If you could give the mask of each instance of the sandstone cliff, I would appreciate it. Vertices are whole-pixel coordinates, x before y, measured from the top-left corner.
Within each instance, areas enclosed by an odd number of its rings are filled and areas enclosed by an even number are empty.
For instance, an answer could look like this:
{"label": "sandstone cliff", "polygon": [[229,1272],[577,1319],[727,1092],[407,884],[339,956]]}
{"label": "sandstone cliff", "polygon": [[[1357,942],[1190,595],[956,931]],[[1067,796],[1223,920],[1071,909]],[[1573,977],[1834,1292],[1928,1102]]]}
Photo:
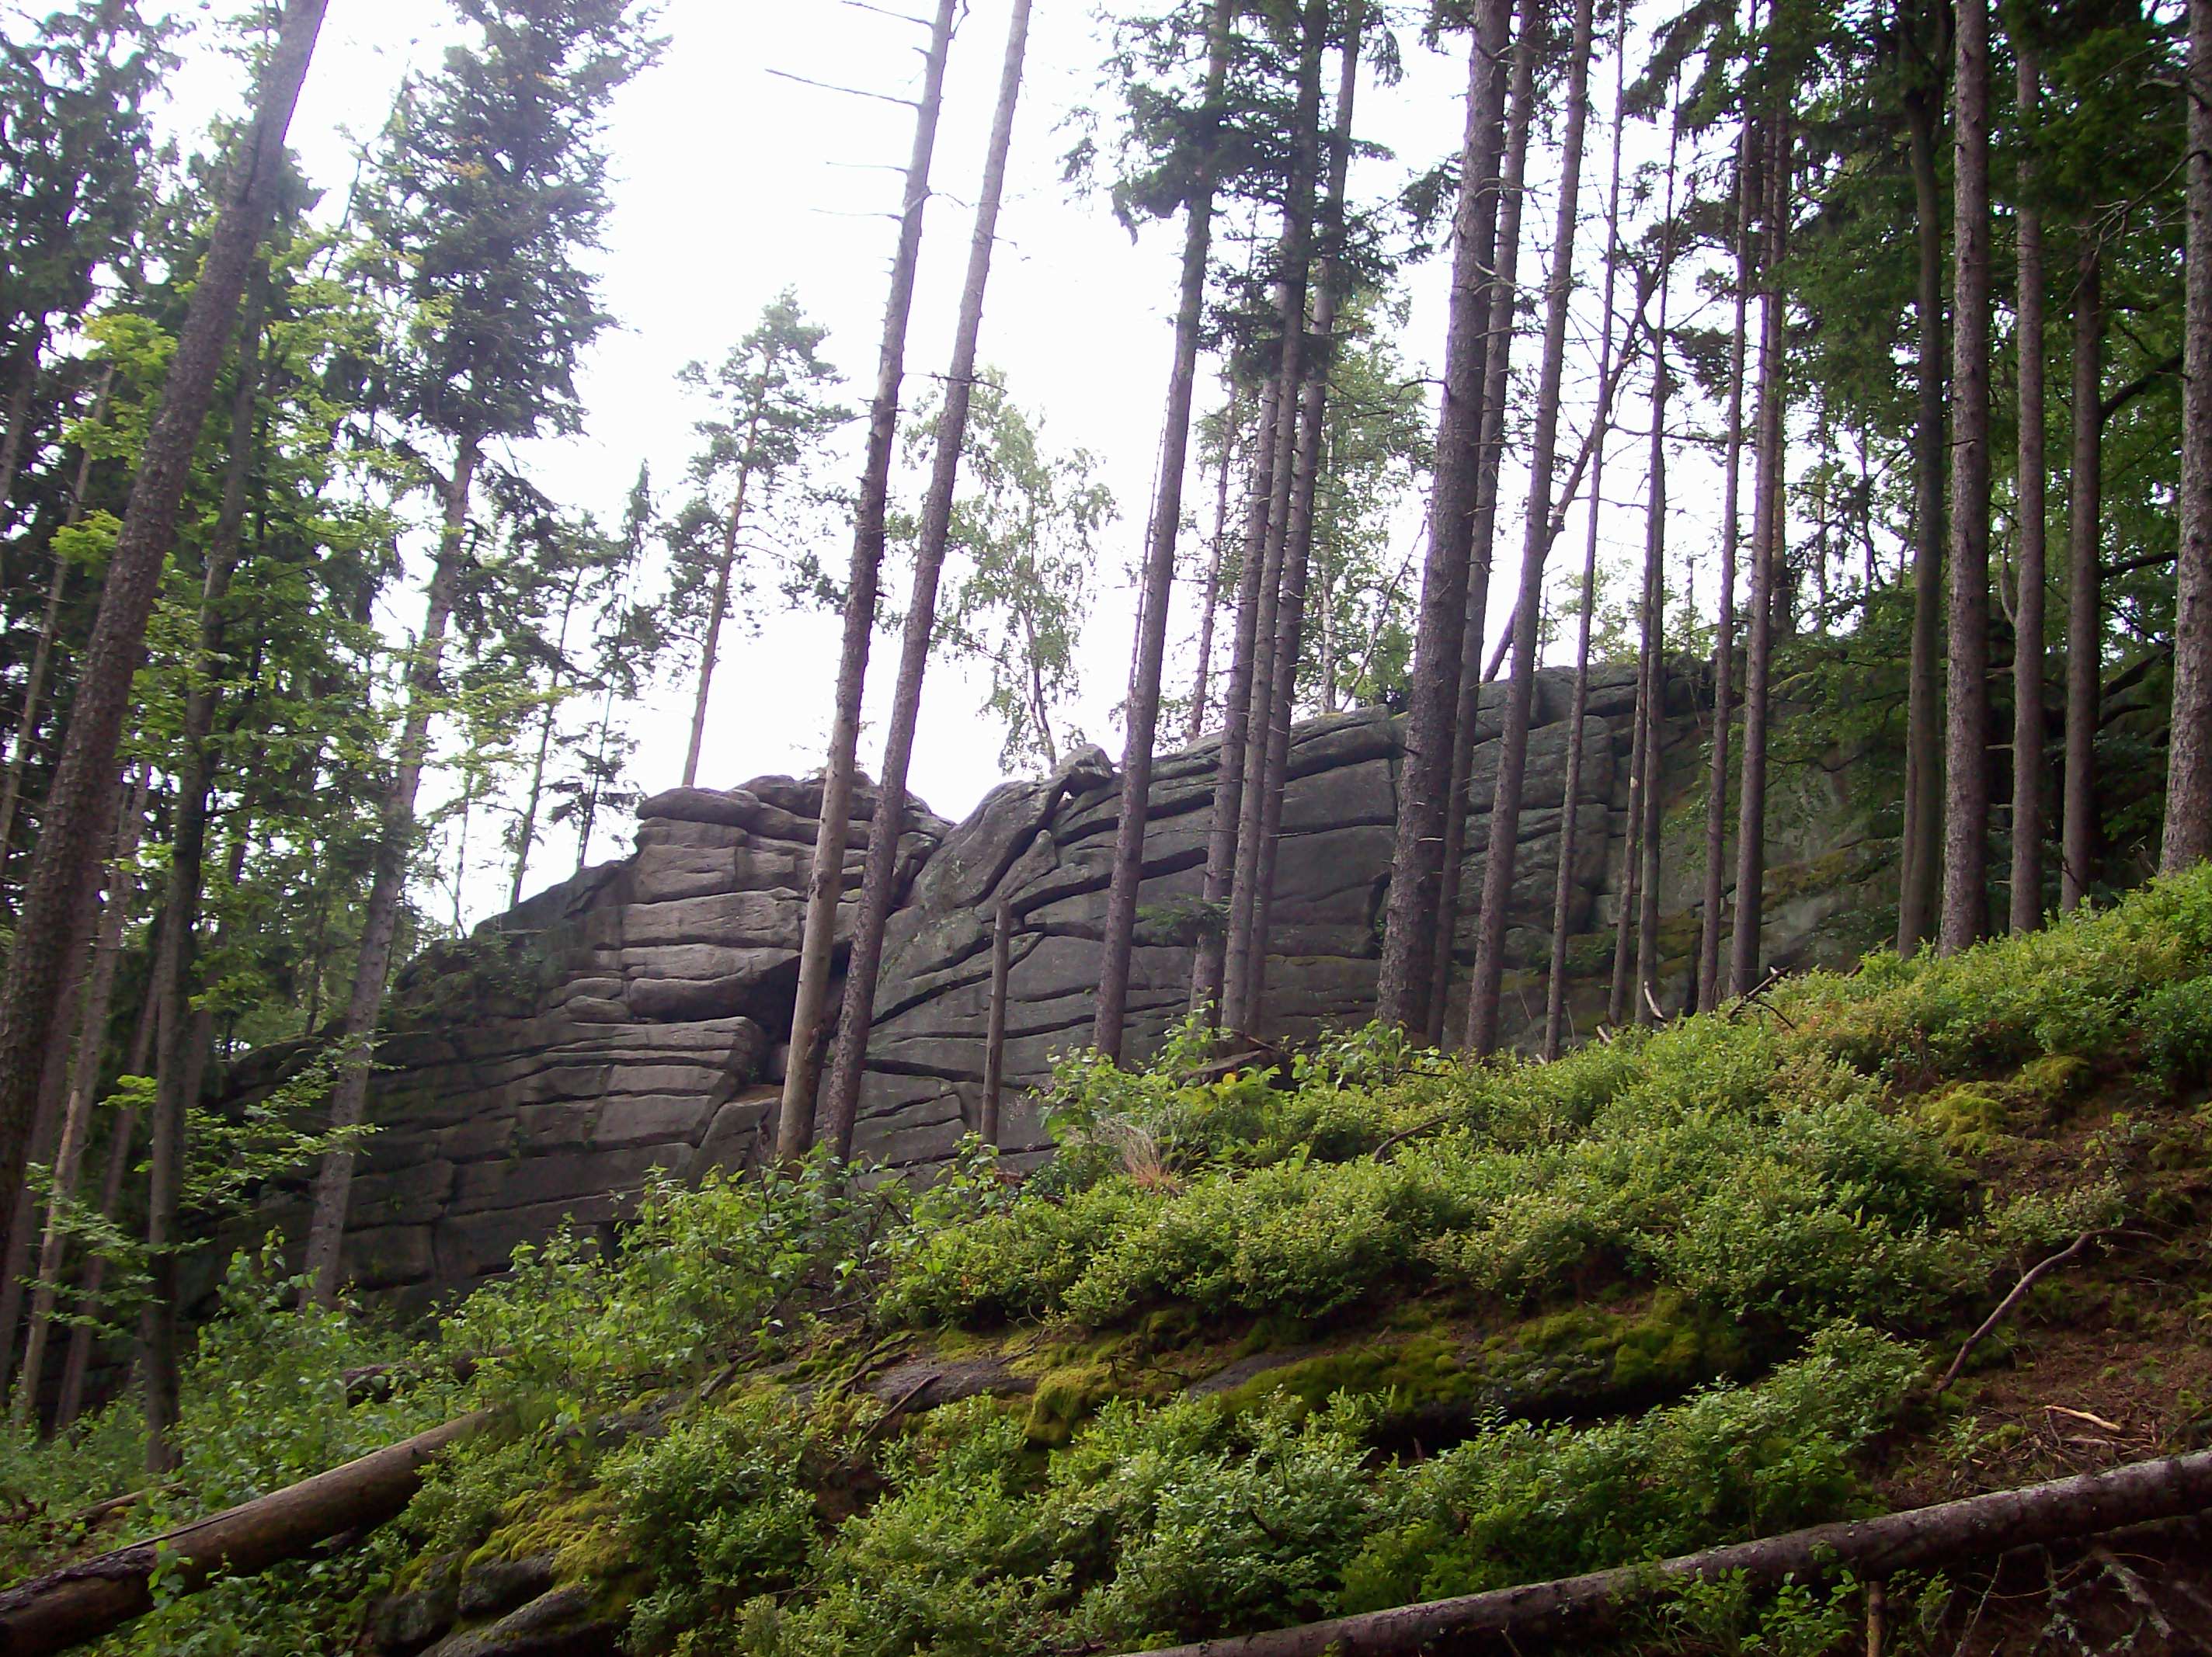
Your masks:
{"label": "sandstone cliff", "polygon": [[[412,963],[396,982],[370,1109],[377,1133],[356,1185],[345,1260],[359,1285],[417,1303],[478,1281],[567,1217],[586,1228],[614,1224],[651,1168],[684,1178],[753,1156],[782,1068],[819,786],[772,777],[727,792],[678,789],[643,802],[633,856],[580,875]],[[902,827],[902,901],[890,928],[855,1150],[900,1170],[923,1170],[951,1154],[980,1107],[993,915],[1003,900],[1015,913],[1003,1144],[1017,1158],[1042,1156],[1048,1137],[1021,1092],[1088,1035],[1119,789],[1107,757],[1091,748],[1069,756],[1049,777],[1002,785],[957,828],[913,807]],[[1380,708],[1305,722],[1293,733],[1263,1028],[1291,1036],[1364,1019],[1371,1007],[1402,752],[1403,723]],[[1541,976],[1564,810],[1577,812],[1572,1015],[1582,1033],[1601,1018],[1625,835],[1632,669],[1605,669],[1592,685],[1582,789],[1563,800],[1571,683],[1560,671],[1540,674],[1510,936],[1508,1038],[1526,1039],[1542,1011]],[[1838,776],[1818,767],[1778,776],[1768,956],[1784,966],[1846,960],[1877,939],[1868,918],[1884,847],[1865,841]],[[1146,1051],[1181,1013],[1187,994],[1216,747],[1210,742],[1164,758],[1156,772],[1132,998],[1133,1047]],[[1697,926],[1704,726],[1695,674],[1682,673],[1669,700],[1665,944],[1671,1001],[1680,1002]],[[1479,890],[1504,689],[1486,688],[1464,889]],[[848,881],[855,888],[874,801],[858,797]],[[245,1097],[273,1078],[281,1054],[240,1076]],[[305,1218],[297,1200],[274,1205],[267,1217],[295,1229]],[[1462,962],[1472,956],[1474,916],[1456,939]]]}

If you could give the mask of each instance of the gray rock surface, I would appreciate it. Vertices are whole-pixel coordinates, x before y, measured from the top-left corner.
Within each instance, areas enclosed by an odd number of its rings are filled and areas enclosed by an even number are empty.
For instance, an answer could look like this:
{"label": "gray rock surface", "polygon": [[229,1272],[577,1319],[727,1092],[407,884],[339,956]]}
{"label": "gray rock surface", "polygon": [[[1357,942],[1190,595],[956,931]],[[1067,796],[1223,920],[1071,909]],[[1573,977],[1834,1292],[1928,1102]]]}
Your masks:
{"label": "gray rock surface", "polygon": [[[588,1235],[620,1223],[649,1177],[689,1180],[753,1160],[776,1109],[820,784],[773,776],[731,790],[675,789],[643,802],[632,856],[580,874],[412,963],[396,980],[371,1096],[372,1138],[356,1184],[344,1263],[359,1287],[417,1306],[473,1285],[566,1220]],[[949,1156],[980,1114],[994,914],[1003,901],[1015,916],[1002,1147],[1032,1161],[1049,1145],[1029,1092],[1089,1035],[1118,805],[1118,778],[1103,751],[1073,753],[1048,776],[1001,785],[957,827],[911,805],[901,829],[901,902],[889,926],[856,1139],[859,1156],[920,1173]],[[1401,776],[1402,721],[1375,707],[1309,720],[1293,731],[1261,1029],[1293,1038],[1364,1020],[1371,1009]],[[1786,966],[1848,960],[1864,946],[1853,930],[1889,847],[1865,838],[1837,768],[1778,776],[1767,954]],[[1217,742],[1163,756],[1155,772],[1130,1002],[1133,1051],[1157,1045],[1187,1003]],[[1571,885],[1571,1018],[1586,1033],[1601,1017],[1611,920],[1620,907],[1634,671],[1607,666],[1593,675]],[[1527,1042],[1539,1026],[1565,797],[1571,682],[1561,670],[1540,674],[1508,923],[1507,1040]],[[1701,898],[1704,724],[1696,671],[1673,678],[1664,781],[1667,982],[1680,1004]],[[1472,960],[1504,687],[1485,687],[1455,956]],[[876,801],[866,787],[856,792],[845,889],[856,893]],[[233,1242],[275,1225],[295,1236],[305,1229],[302,1191],[281,1194]],[[267,1091],[298,1055],[270,1051],[240,1067],[238,1098]]]}

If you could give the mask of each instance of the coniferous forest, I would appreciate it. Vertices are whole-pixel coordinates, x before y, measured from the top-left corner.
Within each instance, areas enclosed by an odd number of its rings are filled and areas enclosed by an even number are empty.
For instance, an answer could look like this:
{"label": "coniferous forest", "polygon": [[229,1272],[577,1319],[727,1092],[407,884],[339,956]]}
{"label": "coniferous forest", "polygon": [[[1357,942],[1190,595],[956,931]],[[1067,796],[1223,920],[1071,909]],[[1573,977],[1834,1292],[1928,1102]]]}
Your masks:
{"label": "coniferous forest", "polygon": [[[714,21],[689,0],[432,0],[386,18],[319,0],[15,0],[0,33],[0,1651],[1091,1657],[1120,1653],[2184,1654],[2212,1635],[2212,0],[797,0],[719,80],[729,107],[656,108]],[[641,246],[647,113],[694,135],[697,219],[729,218],[756,174],[823,179],[816,220]],[[615,272],[729,256],[745,301],[624,315]],[[838,215],[867,252],[832,279],[803,246]],[[750,105],[791,110],[773,155],[726,142]],[[1142,360],[1057,373],[1083,338],[1144,340]],[[677,332],[683,358],[642,394],[626,364]],[[1107,229],[1148,286],[1085,270]]]}

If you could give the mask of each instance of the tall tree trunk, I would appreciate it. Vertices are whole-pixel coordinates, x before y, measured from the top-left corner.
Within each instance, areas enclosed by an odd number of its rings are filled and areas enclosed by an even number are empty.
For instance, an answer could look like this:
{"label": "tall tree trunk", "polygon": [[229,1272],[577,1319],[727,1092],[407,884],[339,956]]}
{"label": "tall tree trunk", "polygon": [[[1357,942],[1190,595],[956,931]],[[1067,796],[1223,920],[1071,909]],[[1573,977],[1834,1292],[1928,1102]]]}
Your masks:
{"label": "tall tree trunk", "polygon": [[[53,559],[53,572],[24,689],[22,705],[11,746],[4,785],[0,785],[0,880],[12,855],[24,776],[30,750],[38,737],[46,675],[51,667],[71,568],[65,555],[58,549]],[[63,527],[73,527],[81,520],[93,457],[88,447],[81,452]],[[113,378],[113,366],[104,365],[90,417],[95,424],[103,417]]]}
{"label": "tall tree trunk", "polygon": [[810,1148],[843,872],[861,707],[884,547],[889,474],[896,437],[905,345],[957,0],[938,0],[905,186],[903,211],[887,302],[848,582],[830,744],[826,762],[817,841],[810,871],[788,1060],[778,1118],[775,1150],[780,1161],[794,1162]]}
{"label": "tall tree trunk", "polygon": [[1747,116],[1740,137],[1736,161],[1735,273],[1729,367],[1720,574],[1714,665],[1714,713],[1705,847],[1705,862],[1698,972],[1698,1009],[1713,1011],[1722,998],[1721,951],[1727,893],[1727,813],[1733,704],[1740,517],[1740,483],[1743,444],[1743,398],[1747,338],[1748,300],[1754,261],[1752,240],[1757,186],[1752,124]]}
{"label": "tall tree trunk", "polygon": [[105,837],[99,830],[112,807],[117,746],[192,461],[254,252],[280,186],[283,140],[323,19],[326,0],[290,0],[276,46],[263,68],[251,136],[230,170],[209,246],[146,441],[106,579],[99,614],[81,667],[70,725],[46,804],[0,1006],[0,1193],[14,1193],[21,1183],[44,1047],[57,1022],[64,990],[62,969],[75,920],[98,872]]}
{"label": "tall tree trunk", "polygon": [[[26,1179],[6,1199],[7,1233],[0,1247],[0,1375],[10,1365],[25,1305],[28,1261],[37,1220],[31,1183]],[[29,1162],[51,1165],[58,1135],[68,1083],[70,1046],[65,1029],[46,1043],[41,1059],[27,1157]],[[70,936],[63,965],[63,992],[59,1005],[64,1008],[77,999],[84,980],[91,932],[96,919],[96,890],[85,893],[80,911],[71,918]],[[111,826],[122,788],[119,779],[110,801]]]}
{"label": "tall tree trunk", "polygon": [[[471,490],[481,455],[475,438],[462,438],[447,488],[440,549],[428,587],[423,629],[412,656],[407,707],[397,766],[382,809],[375,864],[341,1040],[344,1047],[328,1112],[332,1129],[351,1129],[363,1120],[377,1026],[394,949],[408,854],[416,826],[415,809],[466,533]],[[355,1161],[352,1150],[341,1147],[325,1156],[315,1181],[303,1270],[302,1302],[331,1305],[338,1290],[340,1259]],[[184,1028],[182,998],[171,997],[161,1040],[165,1059]],[[163,1112],[155,1126],[155,1168],[163,1168]],[[181,1064],[163,1070],[181,1076]]]}
{"label": "tall tree trunk", "polygon": [[[30,321],[9,353],[7,369],[9,385],[3,430],[0,430],[0,513],[12,501],[14,486],[28,440],[31,404],[37,386],[46,329],[44,317]],[[4,555],[0,554],[0,584],[4,584]]]}
{"label": "tall tree trunk", "polygon": [[[2021,162],[2016,220],[2018,288],[2015,336],[2018,365],[2018,462],[2017,473],[2018,593],[2014,620],[2013,779],[2010,923],[2014,934],[2033,931],[2043,920],[2043,844],[2045,830],[2044,721],[2047,513],[2045,458],[2045,270],[2041,214],[2033,197],[2037,185],[2028,159]],[[2017,103],[2022,130],[2032,130],[2039,114],[2039,64],[2029,43],[2015,40]]]}
{"label": "tall tree trunk", "polygon": [[1215,630],[1219,603],[1219,586],[1226,533],[1232,460],[1242,429],[1243,391],[1241,387],[1234,389],[1227,412],[1218,471],[1212,532],[1201,599],[1192,698],[1183,731],[1185,744],[1195,744],[1204,730]]}
{"label": "tall tree trunk", "polygon": [[522,816],[518,827],[515,864],[508,895],[510,909],[520,904],[530,858],[534,843],[550,747],[558,713],[561,683],[566,668],[568,634],[581,580],[580,572],[572,579],[566,592],[547,689],[547,701],[541,716],[540,734]]}
{"label": "tall tree trunk", "polygon": [[[1238,840],[1238,813],[1243,789],[1266,543],[1271,512],[1278,424],[1295,413],[1283,410],[1279,376],[1269,376],[1262,389],[1255,438],[1253,470],[1243,533],[1243,547],[1237,615],[1209,825],[1207,858],[1200,891],[1210,913],[1225,918],[1234,876]],[[1226,925],[1210,926],[1194,954],[1191,1006],[1219,1024],[1226,972]]]}
{"label": "tall tree trunk", "polygon": [[1761,963],[1770,682],[1774,605],[1771,596],[1782,565],[1786,521],[1783,365],[1786,323],[1779,266],[1786,249],[1791,145],[1787,114],[1778,108],[1767,123],[1760,344],[1757,393],[1758,465],[1754,486],[1754,531],[1748,595],[1749,616],[1739,805],[1736,892],[1731,949],[1729,989],[1732,996],[1748,994],[1758,984]]}
{"label": "tall tree trunk", "polygon": [[[1186,209],[1186,230],[1158,489],[1148,531],[1142,615],[1134,651],[1124,750],[1120,805],[1092,1042],[1102,1055],[1117,1063],[1121,1059],[1138,896],[1146,833],[1170,603],[1175,568],[1214,208],[1216,132],[1226,77],[1234,10],[1233,0],[1215,0],[1209,24],[1207,66],[1201,118],[1207,129]],[[1203,608],[1198,680],[1192,719],[1201,718],[1220,556],[1220,533],[1226,509],[1229,453],[1233,446],[1236,404],[1232,399],[1217,493],[1215,542]]]}
{"label": "tall tree trunk", "polygon": [[779,353],[772,343],[752,385],[753,397],[732,507],[725,521],[699,665],[688,750],[681,785],[688,789],[696,784],[710,698],[711,686],[718,659],[720,636],[726,615],[739,535],[744,518],[760,423],[763,416],[768,380]]}
{"label": "tall tree trunk", "polygon": [[[86,1262],[77,1293],[76,1314],[64,1363],[53,1424],[54,1433],[62,1433],[75,1423],[82,1407],[108,1263],[106,1254],[94,1252]],[[112,1126],[98,1208],[102,1221],[112,1224],[118,1213],[124,1181],[131,1167],[139,1112],[135,1106],[125,1108]],[[125,1073],[143,1076],[149,1064],[158,1007],[149,994],[143,1004]]]}
{"label": "tall tree trunk", "polygon": [[[1443,383],[1423,581],[1377,990],[1377,1020],[1414,1032],[1429,1033],[1442,1019],[1434,991],[1438,955],[1449,956],[1452,918],[1439,913],[1443,883],[1452,863],[1445,844],[1462,695],[1463,637],[1487,597],[1486,563],[1476,582],[1477,523],[1492,356],[1507,348],[1492,335],[1498,281],[1501,133],[1508,77],[1504,58],[1511,21],[1511,0],[1482,0],[1471,49]],[[1525,21],[1520,62],[1531,57]]]}
{"label": "tall tree trunk", "polygon": [[[1491,285],[1485,385],[1466,617],[1462,628],[1449,782],[1444,806],[1438,903],[1431,957],[1431,990],[1426,1035],[1431,1045],[1443,1045],[1465,866],[1474,753],[1480,729],[1481,661],[1494,562],[1511,357],[1515,338],[1526,167],[1535,100],[1534,40],[1511,53],[1507,128],[1499,179],[1494,280]],[[1523,28],[1540,16],[1543,0],[1525,0],[1521,10]],[[1499,648],[1510,646],[1510,621]]]}
{"label": "tall tree trunk", "polygon": [[1947,954],[1964,950],[1988,930],[1989,726],[1990,215],[1989,130],[1990,69],[1987,0],[1955,0],[1954,140],[1952,510],[1943,899],[1938,949]]}
{"label": "tall tree trunk", "polygon": [[2094,865],[2098,837],[2094,756],[2101,690],[2101,419],[2105,319],[2102,298],[2100,242],[2086,225],[2079,253],[2073,313],[2071,443],[2069,485],[2069,586],[2061,909],[2070,913],[2083,901]]}
{"label": "tall tree trunk", "polygon": [[1260,1027],[1262,1019],[1273,897],[1306,600],[1335,320],[1345,272],[1341,253],[1358,76],[1365,15],[1364,0],[1350,0],[1342,27],[1341,64],[1322,223],[1325,238],[1305,362],[1281,596],[1278,608],[1270,715],[1266,728],[1258,841],[1243,998],[1249,1027]]}
{"label": "tall tree trunk", "polygon": [[1291,164],[1285,201],[1277,288],[1280,351],[1277,371],[1279,417],[1260,586],[1243,771],[1225,953],[1222,1017],[1231,1030],[1249,1031],[1255,1010],[1249,1004],[1268,745],[1276,683],[1275,668],[1283,580],[1296,489],[1300,422],[1306,364],[1307,297],[1310,287],[1314,197],[1319,163],[1322,58],[1328,26],[1328,0],[1308,0],[1304,9]]}
{"label": "tall tree trunk", "polygon": [[[1644,710],[1644,766],[1639,801],[1643,822],[1637,942],[1637,1023],[1656,1023],[1659,974],[1659,885],[1662,871],[1662,798],[1668,680],[1664,630],[1667,513],[1665,425],[1669,386],[1667,359],[1668,290],[1663,280],[1659,289],[1659,314],[1652,336],[1653,360],[1644,599],[1644,651],[1649,661]],[[1671,126],[1660,258],[1663,269],[1672,234],[1679,126]]]}
{"label": "tall tree trunk", "polygon": [[1546,337],[1531,446],[1529,501],[1513,639],[1513,678],[1508,688],[1497,785],[1491,817],[1475,968],[1470,988],[1470,1047],[1480,1056],[1496,1048],[1507,915],[1513,883],[1533,702],[1538,622],[1541,610],[1542,575],[1552,533],[1554,473],[1568,313],[1571,306],[1583,142],[1589,112],[1588,75],[1593,31],[1593,0],[1577,0],[1569,72],[1558,215],[1548,289]]}
{"label": "tall tree trunk", "polygon": [[1948,452],[1945,418],[1945,332],[1942,208],[1936,155],[1939,102],[1925,89],[1906,94],[1911,167],[1916,201],[1917,360],[1915,438],[1914,602],[1908,685],[1908,719],[1898,940],[1899,953],[1908,956],[1933,936],[1942,865],[1938,803],[1942,792],[1942,677],[1945,482]]}
{"label": "tall tree trunk", "polygon": [[899,847],[907,802],[907,782],[930,648],[936,634],[939,586],[950,535],[953,501],[966,435],[982,314],[1028,40],[1030,0],[1014,0],[945,397],[935,438],[933,476],[923,510],[877,804],[872,821],[824,1112],[830,1152],[841,1162],[849,1158],[885,929],[895,899]]}
{"label": "tall tree trunk", "polygon": [[2181,528],[2176,593],[2175,656],[2167,792],[2160,867],[2171,873],[2212,858],[2212,0],[2189,0],[2190,56],[2186,78],[2187,133],[2183,422],[2179,513]]}
{"label": "tall tree trunk", "polygon": [[[611,667],[606,675],[588,784],[580,800],[575,873],[581,874],[587,866],[607,762],[616,699],[617,675]],[[617,620],[617,630],[628,628],[631,598],[651,505],[648,468],[641,463],[626,517],[626,541]]]}
{"label": "tall tree trunk", "polygon": [[[1569,933],[1577,837],[1577,810],[1585,758],[1583,723],[1588,713],[1589,658],[1594,616],[1605,450],[1601,435],[1591,459],[1591,506],[1588,517],[1577,619],[1577,650],[1570,715],[1558,859],[1555,872],[1542,1057],[1547,1061],[1559,1058],[1563,1043]],[[1626,29],[1617,26],[1613,52],[1615,70],[1610,173],[1606,215],[1599,377],[1601,387],[1610,388],[1613,371],[1614,312],[1621,247],[1619,235],[1625,114]]]}
{"label": "tall tree trunk", "polygon": [[150,768],[142,765],[137,784],[119,802],[106,895],[78,1027],[76,1054],[52,1164],[46,1223],[34,1271],[24,1356],[10,1409],[10,1419],[19,1427],[33,1420],[63,1265],[69,1208],[73,1205],[104,1060],[106,1030],[130,907],[131,883],[149,791]]}

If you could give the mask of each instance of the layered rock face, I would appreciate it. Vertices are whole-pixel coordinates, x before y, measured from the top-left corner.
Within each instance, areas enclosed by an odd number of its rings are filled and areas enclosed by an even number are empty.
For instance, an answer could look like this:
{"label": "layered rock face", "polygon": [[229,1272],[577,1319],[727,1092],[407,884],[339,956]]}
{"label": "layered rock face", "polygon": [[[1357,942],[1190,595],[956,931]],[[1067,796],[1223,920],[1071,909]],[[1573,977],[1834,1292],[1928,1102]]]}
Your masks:
{"label": "layered rock face", "polygon": [[[378,1128],[356,1182],[345,1260],[360,1285],[417,1301],[473,1284],[568,1217],[583,1228],[616,1223],[651,1169],[684,1178],[756,1157],[782,1070],[820,786],[770,777],[728,792],[678,790],[644,802],[633,857],[585,873],[412,963],[396,985],[369,1114]],[[1046,1079],[1054,1056],[1087,1041],[1118,809],[1118,780],[1103,753],[1073,754],[1048,777],[1001,786],[956,828],[915,807],[902,826],[902,901],[890,924],[856,1140],[859,1156],[918,1173],[948,1156],[980,1115],[994,920],[1003,904],[1013,920],[1002,1147],[1024,1161],[1043,1156],[1049,1141],[1025,1090]],[[1293,732],[1261,1029],[1291,1037],[1362,1022],[1371,1012],[1403,753],[1403,721],[1376,707],[1306,722]],[[1561,828],[1570,809],[1577,826],[1570,909],[1577,1029],[1601,1019],[1624,857],[1634,670],[1604,669],[1593,677],[1580,789],[1565,798],[1571,678],[1559,670],[1540,672],[1509,922],[1508,1040],[1527,1041],[1539,1025]],[[1164,756],[1154,777],[1131,1001],[1133,1052],[1153,1048],[1188,1003],[1217,744]],[[1779,844],[1769,959],[1790,966],[1848,958],[1869,944],[1852,927],[1878,864],[1836,776],[1815,768],[1778,779]],[[1686,992],[1702,865],[1700,780],[1705,731],[1695,674],[1680,673],[1670,700],[1664,796],[1671,802],[1662,905],[1670,1002]],[[1471,961],[1505,688],[1484,691],[1455,954]],[[847,887],[856,891],[874,797],[856,797]],[[289,1227],[305,1219],[296,1205],[276,1213]]]}

